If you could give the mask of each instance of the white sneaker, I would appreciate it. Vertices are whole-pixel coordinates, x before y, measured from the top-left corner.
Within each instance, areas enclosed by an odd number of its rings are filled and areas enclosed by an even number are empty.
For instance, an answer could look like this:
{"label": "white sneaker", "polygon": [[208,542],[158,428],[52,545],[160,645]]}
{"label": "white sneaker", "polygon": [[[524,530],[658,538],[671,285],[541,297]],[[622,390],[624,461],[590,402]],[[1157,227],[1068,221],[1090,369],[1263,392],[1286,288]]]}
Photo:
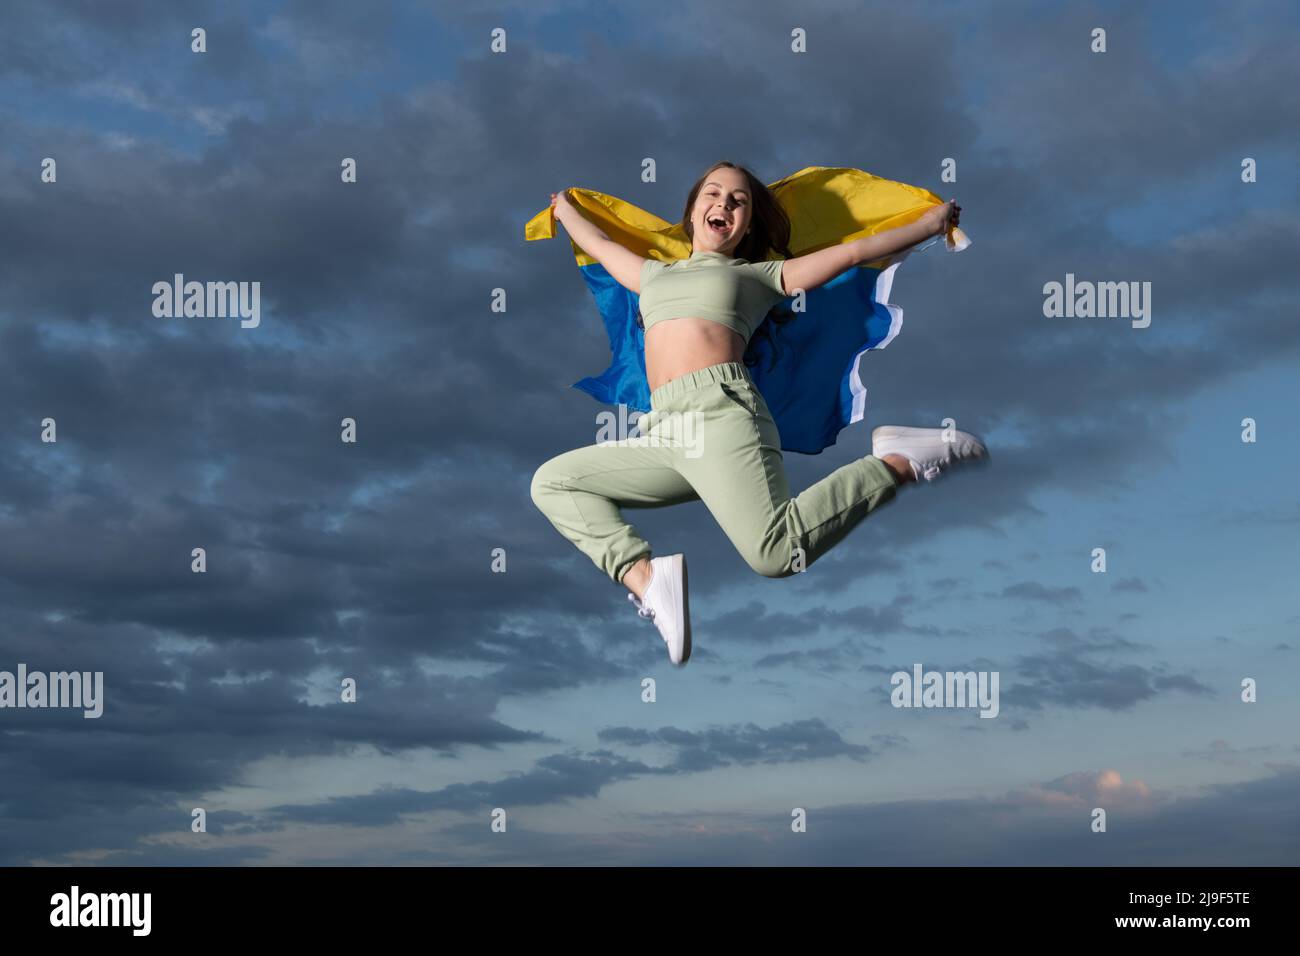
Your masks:
{"label": "white sneaker", "polygon": [[640,616],[653,621],[668,648],[670,660],[675,665],[683,665],[690,658],[691,646],[686,562],[683,554],[651,558],[651,578],[643,601],[630,591],[627,596],[637,609]]}
{"label": "white sneaker", "polygon": [[952,441],[944,441],[945,429],[896,426],[879,426],[872,431],[872,455],[880,459],[889,454],[898,454],[908,458],[917,481],[933,481],[944,471],[959,463],[989,462],[989,451],[976,436],[964,431],[951,431]]}

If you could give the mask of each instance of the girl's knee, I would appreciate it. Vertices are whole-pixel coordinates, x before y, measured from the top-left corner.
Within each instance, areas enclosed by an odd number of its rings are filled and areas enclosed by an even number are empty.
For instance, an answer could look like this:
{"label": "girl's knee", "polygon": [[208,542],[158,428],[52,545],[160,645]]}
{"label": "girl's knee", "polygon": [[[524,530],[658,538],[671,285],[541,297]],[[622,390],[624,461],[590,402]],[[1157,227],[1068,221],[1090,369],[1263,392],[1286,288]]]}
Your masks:
{"label": "girl's knee", "polygon": [[769,549],[763,551],[753,552],[746,555],[747,562],[753,570],[764,577],[773,578],[782,578],[790,576],[794,573],[792,566],[792,556],[789,549]]}
{"label": "girl's knee", "polygon": [[558,459],[551,459],[540,466],[533,475],[530,486],[530,494],[534,503],[539,509],[543,509],[543,505],[549,494],[558,489],[561,484],[565,479],[565,472],[555,464]]}

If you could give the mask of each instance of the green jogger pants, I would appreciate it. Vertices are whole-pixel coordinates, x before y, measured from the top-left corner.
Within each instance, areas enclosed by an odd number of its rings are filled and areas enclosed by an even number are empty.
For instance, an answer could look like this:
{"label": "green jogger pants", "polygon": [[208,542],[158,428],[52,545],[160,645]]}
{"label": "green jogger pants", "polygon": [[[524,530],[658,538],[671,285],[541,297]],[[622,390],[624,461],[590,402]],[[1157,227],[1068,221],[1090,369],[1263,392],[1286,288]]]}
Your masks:
{"label": "green jogger pants", "polygon": [[616,583],[638,559],[651,556],[651,547],[621,515],[620,507],[652,508],[701,499],[748,565],[766,577],[785,577],[811,565],[873,510],[894,497],[898,484],[893,474],[881,460],[869,455],[843,466],[793,498],[790,494],[777,426],[743,363],[729,362],[706,367],[671,380],[651,393],[651,411],[638,419],[639,436],[576,449],[554,457],[538,468],[531,482],[531,498],[551,523]]}

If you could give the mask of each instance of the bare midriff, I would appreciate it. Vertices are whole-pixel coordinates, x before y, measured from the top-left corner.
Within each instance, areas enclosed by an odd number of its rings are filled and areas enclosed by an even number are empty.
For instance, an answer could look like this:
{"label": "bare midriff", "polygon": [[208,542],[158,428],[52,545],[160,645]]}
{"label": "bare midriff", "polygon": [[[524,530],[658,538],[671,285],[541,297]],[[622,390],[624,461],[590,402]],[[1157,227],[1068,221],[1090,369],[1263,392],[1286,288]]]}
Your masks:
{"label": "bare midriff", "polygon": [[700,318],[684,317],[655,323],[645,334],[645,353],[648,384],[652,392],[672,380],[696,370],[721,363],[742,361],[746,342],[740,334],[717,322]]}

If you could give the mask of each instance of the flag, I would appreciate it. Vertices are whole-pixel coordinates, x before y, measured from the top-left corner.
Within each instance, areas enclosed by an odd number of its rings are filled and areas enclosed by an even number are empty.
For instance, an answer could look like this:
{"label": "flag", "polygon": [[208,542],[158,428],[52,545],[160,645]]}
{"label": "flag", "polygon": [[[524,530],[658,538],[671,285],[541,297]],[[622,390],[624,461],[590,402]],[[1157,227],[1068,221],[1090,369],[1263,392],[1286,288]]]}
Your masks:
{"label": "flag", "polygon": [[[815,455],[834,444],[840,429],[865,417],[866,388],[860,374],[864,354],[888,345],[901,329],[903,310],[891,300],[896,269],[917,246],[883,259],[852,267],[824,285],[804,292],[804,311],[773,330],[776,346],[758,330],[751,342],[757,365],[748,368],[778,427],[783,450]],[[929,191],[851,168],[807,167],[768,186],[791,220],[790,250],[795,257],[913,222],[944,200]],[[640,297],[623,286],[570,239],[577,264],[602,316],[612,355],[610,366],[598,376],[584,378],[572,385],[604,403],[621,404],[640,412],[650,411],[650,391],[645,370],[644,332],[637,323]],[[666,261],[688,258],[693,247],[680,224],[671,224],[629,202],[591,190],[573,188],[569,198],[612,239],[641,256]],[[553,238],[557,229],[552,206],[526,223],[525,240]],[[948,251],[962,251],[970,242],[960,228],[951,227],[945,239]]]}

